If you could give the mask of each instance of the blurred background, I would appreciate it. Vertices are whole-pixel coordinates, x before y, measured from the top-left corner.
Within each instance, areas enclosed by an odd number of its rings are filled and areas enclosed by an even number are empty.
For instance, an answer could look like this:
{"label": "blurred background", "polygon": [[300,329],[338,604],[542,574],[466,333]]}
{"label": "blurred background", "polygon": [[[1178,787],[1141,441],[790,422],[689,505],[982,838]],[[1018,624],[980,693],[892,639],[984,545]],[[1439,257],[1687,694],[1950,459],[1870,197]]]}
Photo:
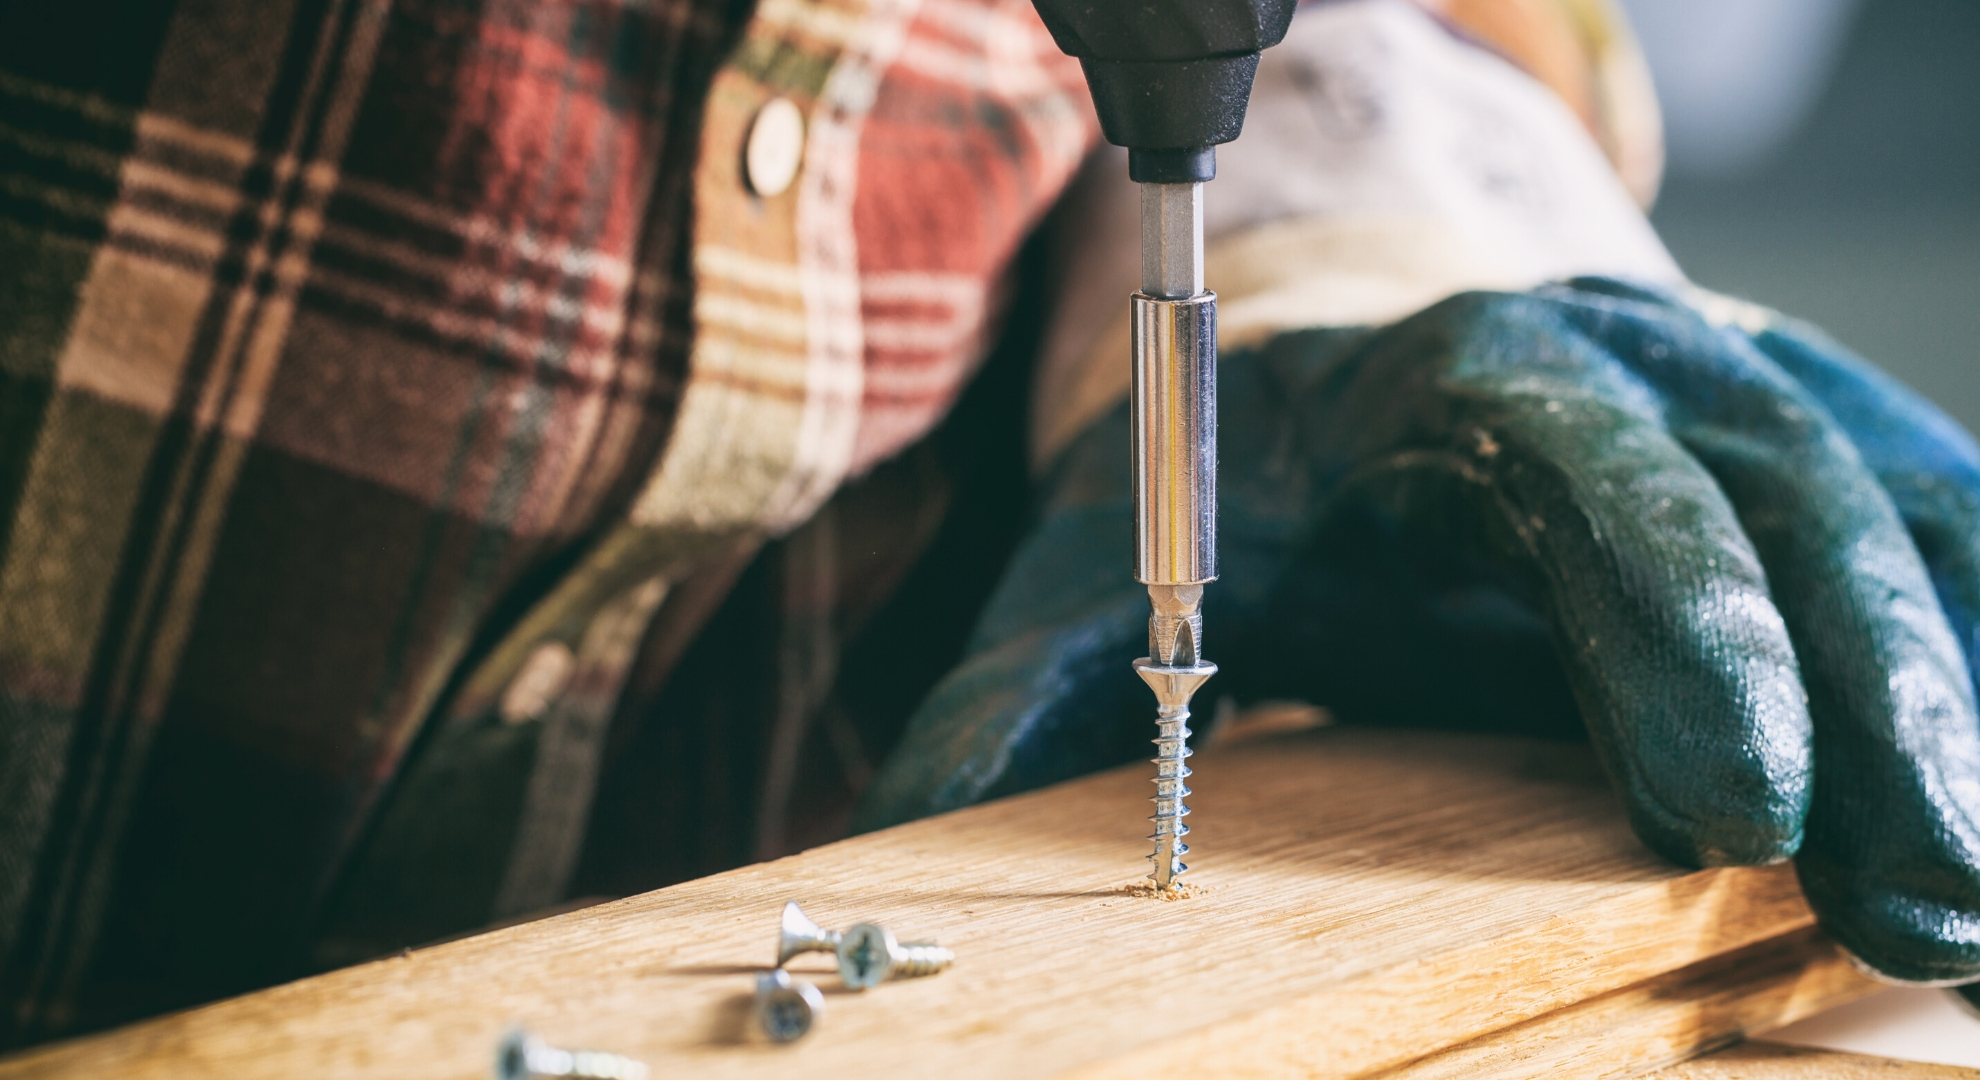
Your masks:
{"label": "blurred background", "polygon": [[1945,407],[1972,431],[1980,432],[1980,4],[1970,0],[1625,0],[1659,85],[1669,144],[1669,167],[1653,221],[1694,281],[1810,319]]}

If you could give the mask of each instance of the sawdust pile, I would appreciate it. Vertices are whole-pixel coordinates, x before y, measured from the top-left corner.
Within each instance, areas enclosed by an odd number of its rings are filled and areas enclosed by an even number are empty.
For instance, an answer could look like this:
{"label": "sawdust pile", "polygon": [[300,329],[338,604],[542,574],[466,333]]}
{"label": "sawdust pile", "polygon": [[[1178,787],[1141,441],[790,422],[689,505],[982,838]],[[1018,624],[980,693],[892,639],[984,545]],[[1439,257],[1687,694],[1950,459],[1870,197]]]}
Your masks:
{"label": "sawdust pile", "polygon": [[1191,899],[1212,892],[1212,887],[1184,882],[1178,882],[1165,889],[1150,881],[1145,880],[1114,889],[1116,893],[1132,897],[1170,902]]}

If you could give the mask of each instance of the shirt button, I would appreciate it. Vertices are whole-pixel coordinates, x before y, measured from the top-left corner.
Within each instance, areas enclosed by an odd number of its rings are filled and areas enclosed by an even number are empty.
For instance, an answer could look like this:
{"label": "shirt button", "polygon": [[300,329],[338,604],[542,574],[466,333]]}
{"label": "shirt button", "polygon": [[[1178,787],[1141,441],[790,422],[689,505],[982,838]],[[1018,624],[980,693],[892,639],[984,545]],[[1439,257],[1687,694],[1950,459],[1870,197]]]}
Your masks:
{"label": "shirt button", "polygon": [[560,642],[548,642],[537,647],[527,658],[505,689],[498,704],[498,713],[505,723],[518,724],[539,718],[567,688],[575,671],[576,659],[572,649]]}
{"label": "shirt button", "polygon": [[745,178],[751,190],[760,197],[774,197],[788,189],[798,172],[804,150],[804,118],[798,107],[787,98],[775,98],[764,105],[751,122],[744,153]]}

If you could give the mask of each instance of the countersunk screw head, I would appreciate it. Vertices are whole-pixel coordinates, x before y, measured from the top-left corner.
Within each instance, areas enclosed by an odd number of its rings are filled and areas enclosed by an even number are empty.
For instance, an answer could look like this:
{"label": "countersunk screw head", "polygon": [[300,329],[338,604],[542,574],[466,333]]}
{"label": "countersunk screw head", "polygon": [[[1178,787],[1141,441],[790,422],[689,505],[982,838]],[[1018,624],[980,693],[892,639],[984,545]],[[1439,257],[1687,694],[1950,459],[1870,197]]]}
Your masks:
{"label": "countersunk screw head", "polygon": [[836,952],[842,935],[835,931],[826,930],[807,917],[795,901],[788,901],[784,908],[781,921],[778,949],[777,967],[781,968],[797,955],[810,952]]}
{"label": "countersunk screw head", "polygon": [[787,971],[780,968],[758,975],[753,1013],[764,1036],[774,1043],[790,1043],[802,1038],[809,1032],[824,1009],[823,995],[809,982],[793,979]]}
{"label": "countersunk screw head", "polygon": [[900,943],[891,932],[876,924],[864,923],[853,927],[844,933],[836,951],[839,972],[846,985],[863,991],[891,979],[929,975],[943,970],[953,962],[954,951],[931,943]]}
{"label": "countersunk screw head", "polygon": [[520,1028],[514,1028],[505,1033],[496,1050],[494,1068],[495,1080],[549,1080],[554,1077],[572,1080],[645,1080],[648,1070],[644,1063],[615,1054],[584,1050],[571,1051],[549,1046],[540,1039]]}

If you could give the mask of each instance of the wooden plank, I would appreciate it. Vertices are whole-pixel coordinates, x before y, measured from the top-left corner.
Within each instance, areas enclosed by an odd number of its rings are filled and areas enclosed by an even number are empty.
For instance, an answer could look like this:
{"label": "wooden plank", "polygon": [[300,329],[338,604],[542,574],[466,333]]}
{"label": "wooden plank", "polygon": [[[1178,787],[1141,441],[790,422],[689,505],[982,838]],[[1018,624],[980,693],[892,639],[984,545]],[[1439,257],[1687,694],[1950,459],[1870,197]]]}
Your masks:
{"label": "wooden plank", "polygon": [[1904,1061],[1824,1050],[1774,1045],[1761,1042],[1743,1044],[1652,1074],[1652,1080],[1980,1080],[1980,1069]]}
{"label": "wooden plank", "polygon": [[[647,1060],[657,1076],[780,1077],[796,1066],[827,1076],[1137,1076],[1184,1067],[1209,1075],[1357,1076],[1390,1069],[1733,951],[1805,931],[1813,923],[1788,867],[1687,872],[1663,863],[1637,845],[1585,750],[1521,741],[1332,729],[1211,750],[1198,757],[1196,898],[1168,903],[1122,891],[1143,875],[1149,767],[1140,765],[625,900],[368,964],[0,1062],[0,1078],[98,1074],[145,1077],[483,1077],[498,1032],[520,1021],[557,1044],[614,1050]],[[744,1034],[751,972],[767,960],[784,900],[797,899],[825,925],[879,920],[906,937],[935,936],[959,953],[951,972],[858,994],[843,992],[817,956],[797,966],[824,988],[829,1008],[812,1037],[792,1048],[751,1045]]]}
{"label": "wooden plank", "polygon": [[1443,1051],[1382,1075],[1387,1080],[1488,1080],[1540,1076],[1571,1076],[1588,1080],[1615,1080],[1642,1075],[1725,1043],[1737,1035],[1790,1023],[1874,992],[1882,986],[1857,970],[1840,950],[1812,929],[1718,957],[1628,988],[1601,995]]}

